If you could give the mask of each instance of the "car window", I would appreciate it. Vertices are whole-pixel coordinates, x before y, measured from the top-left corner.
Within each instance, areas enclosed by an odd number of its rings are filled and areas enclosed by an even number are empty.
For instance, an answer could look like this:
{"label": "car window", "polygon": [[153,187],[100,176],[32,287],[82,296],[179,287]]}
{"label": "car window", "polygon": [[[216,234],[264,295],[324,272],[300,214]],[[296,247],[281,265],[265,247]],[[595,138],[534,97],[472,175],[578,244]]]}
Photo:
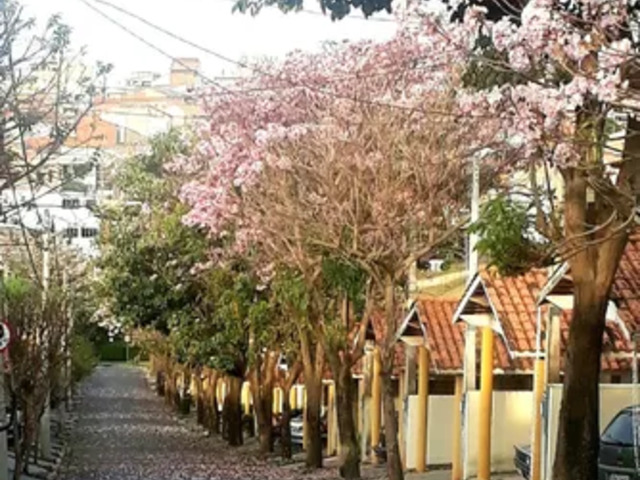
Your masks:
{"label": "car window", "polygon": [[602,441],[606,443],[610,443],[628,445],[633,445],[633,417],[631,412],[627,411],[623,411],[617,415],[604,432],[602,436]]}

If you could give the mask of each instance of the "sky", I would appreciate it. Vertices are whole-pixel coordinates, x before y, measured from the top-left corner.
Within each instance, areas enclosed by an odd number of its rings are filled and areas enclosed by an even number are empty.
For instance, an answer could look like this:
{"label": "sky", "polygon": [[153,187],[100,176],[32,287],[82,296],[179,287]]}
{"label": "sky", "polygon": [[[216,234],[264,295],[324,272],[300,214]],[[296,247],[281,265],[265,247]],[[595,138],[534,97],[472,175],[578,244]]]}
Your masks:
{"label": "sky", "polygon": [[[372,20],[364,20],[359,12],[337,23],[321,15],[316,1],[307,0],[304,12],[284,14],[275,8],[266,8],[257,16],[232,12],[233,0],[125,0],[109,0],[113,3],[197,44],[234,59],[258,56],[280,57],[293,49],[318,50],[324,40],[389,39],[395,30],[394,17],[381,12]],[[26,15],[43,22],[52,14],[60,13],[65,23],[72,28],[72,39],[75,49],[86,45],[89,63],[98,60],[114,64],[114,70],[109,80],[110,84],[117,85],[133,71],[156,71],[163,74],[168,73],[171,60],[109,22],[79,0],[21,0]],[[106,6],[87,0],[100,9],[173,57],[198,57],[201,61],[204,74],[213,76],[239,74],[237,65],[222,61],[167,36]]]}

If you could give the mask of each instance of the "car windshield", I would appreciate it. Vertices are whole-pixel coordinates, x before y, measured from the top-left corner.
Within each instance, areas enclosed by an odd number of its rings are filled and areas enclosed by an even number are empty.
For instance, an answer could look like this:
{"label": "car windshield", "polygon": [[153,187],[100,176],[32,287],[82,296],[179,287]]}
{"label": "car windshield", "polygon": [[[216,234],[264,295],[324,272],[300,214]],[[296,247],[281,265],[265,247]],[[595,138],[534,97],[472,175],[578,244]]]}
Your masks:
{"label": "car windshield", "polygon": [[605,443],[623,445],[633,445],[633,417],[631,411],[623,411],[617,415],[604,432],[602,436],[602,441]]}

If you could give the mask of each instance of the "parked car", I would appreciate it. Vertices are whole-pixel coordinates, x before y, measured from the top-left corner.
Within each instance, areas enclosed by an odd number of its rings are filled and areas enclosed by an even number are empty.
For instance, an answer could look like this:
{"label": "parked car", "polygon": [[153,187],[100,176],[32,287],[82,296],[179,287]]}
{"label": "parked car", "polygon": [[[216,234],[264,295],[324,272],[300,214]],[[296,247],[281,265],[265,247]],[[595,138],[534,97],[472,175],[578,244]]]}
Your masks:
{"label": "parked car", "polygon": [[[303,425],[304,423],[303,414],[300,414],[293,417],[290,422],[291,434],[291,439],[293,444],[299,445],[303,444],[304,433]],[[326,440],[327,432],[327,419],[326,412],[323,407],[323,410],[321,416],[321,428],[322,436],[323,440]]]}
{"label": "parked car", "polygon": [[524,479],[529,480],[530,476],[531,450],[531,446],[527,445],[528,446],[514,446],[515,450],[514,463],[517,471]]}
{"label": "parked car", "polygon": [[640,476],[640,471],[636,466],[636,461],[634,449],[634,413],[636,416],[636,428],[640,428],[640,406],[626,408],[619,412],[608,425],[601,437],[599,461],[599,480],[637,480]]}
{"label": "parked car", "polygon": [[[600,443],[600,453],[598,461],[599,480],[640,480],[640,469],[636,469],[636,461],[634,451],[633,421],[634,411],[637,416],[638,428],[640,428],[640,406],[625,408],[617,414],[605,429],[601,436]],[[527,480],[530,478],[531,446],[515,446],[514,464],[519,473]]]}

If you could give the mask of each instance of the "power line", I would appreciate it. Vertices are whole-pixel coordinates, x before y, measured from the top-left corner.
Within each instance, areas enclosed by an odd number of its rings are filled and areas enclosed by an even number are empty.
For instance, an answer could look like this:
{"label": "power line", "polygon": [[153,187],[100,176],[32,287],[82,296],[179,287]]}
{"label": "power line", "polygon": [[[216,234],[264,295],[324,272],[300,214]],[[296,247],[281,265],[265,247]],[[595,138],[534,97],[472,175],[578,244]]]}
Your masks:
{"label": "power line", "polygon": [[[234,59],[193,42],[158,25],[124,8],[105,0],[93,0],[93,1],[114,9],[162,33],[219,59],[256,73],[270,77],[274,77],[278,80],[283,81],[274,74],[242,61]],[[181,61],[137,34],[117,20],[90,4],[89,0],[79,0],[111,23],[122,29],[151,48],[205,79],[215,86],[232,95],[240,95],[250,91],[274,91],[276,87],[262,87],[254,89],[242,90],[229,89],[205,76],[192,67]],[[412,112],[419,112],[425,114],[430,114],[452,116],[458,116],[454,113],[440,110],[434,110],[354,97],[340,94],[311,85],[289,82],[288,86],[278,87],[283,89],[290,88],[305,88],[320,94],[352,102],[373,106],[390,108]]]}
{"label": "power line", "polygon": [[205,81],[222,89],[223,90],[228,90],[226,87],[194,69],[179,59],[173,56],[161,48],[147,40],[115,19],[94,6],[88,0],[78,0],[81,2],[100,16],[129,34],[152,49],[166,57],[177,63],[186,69],[193,72]]}

